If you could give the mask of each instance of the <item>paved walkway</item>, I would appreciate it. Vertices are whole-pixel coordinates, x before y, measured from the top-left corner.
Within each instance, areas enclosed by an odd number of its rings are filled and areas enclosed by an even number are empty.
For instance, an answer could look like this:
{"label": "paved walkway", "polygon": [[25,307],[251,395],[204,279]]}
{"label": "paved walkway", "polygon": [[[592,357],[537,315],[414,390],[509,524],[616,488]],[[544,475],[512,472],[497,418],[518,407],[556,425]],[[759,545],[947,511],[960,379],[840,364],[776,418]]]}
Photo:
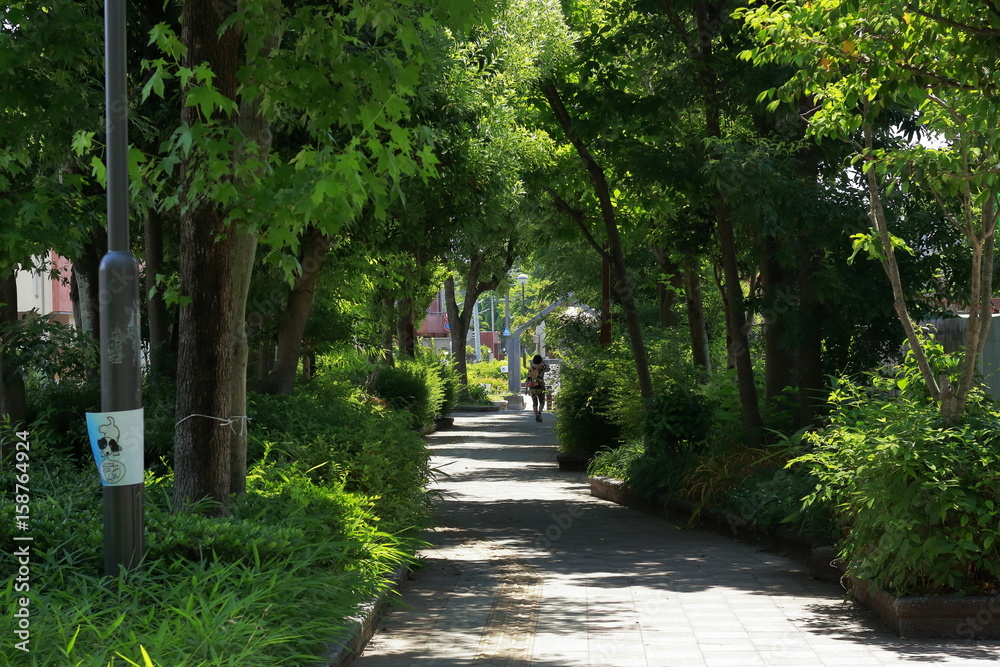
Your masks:
{"label": "paved walkway", "polygon": [[1000,658],[1000,644],[899,639],[870,615],[845,602],[838,585],[814,580],[795,562],[701,530],[679,530],[671,523],[591,497],[584,473],[560,473],[555,463],[554,416],[536,424],[530,411],[457,416],[455,428],[428,436],[435,466],[448,475],[435,484],[440,494],[440,525],[426,537],[432,546],[422,553],[427,566],[414,574],[399,609],[384,619],[376,636],[355,663],[356,667],[443,667],[476,666],[599,667],[733,665],[994,665]]}

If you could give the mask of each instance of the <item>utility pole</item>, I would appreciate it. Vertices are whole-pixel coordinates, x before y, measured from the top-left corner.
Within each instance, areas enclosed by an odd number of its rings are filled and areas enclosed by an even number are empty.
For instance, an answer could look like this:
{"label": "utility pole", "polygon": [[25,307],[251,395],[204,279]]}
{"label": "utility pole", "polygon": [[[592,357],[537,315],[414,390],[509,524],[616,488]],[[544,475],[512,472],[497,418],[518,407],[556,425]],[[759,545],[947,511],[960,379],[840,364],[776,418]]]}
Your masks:
{"label": "utility pole", "polygon": [[504,326],[504,330],[503,334],[504,338],[504,354],[509,368],[510,360],[507,354],[507,348],[508,338],[510,335],[510,290],[508,285],[506,292],[505,303]]}
{"label": "utility pole", "polygon": [[[127,98],[126,62],[126,0],[105,0],[107,182],[107,208],[108,250],[99,267],[101,386],[102,418],[110,419],[102,433],[116,433],[131,440],[125,452],[118,452],[122,462],[114,460],[114,447],[106,454],[94,452],[102,472],[104,535],[104,573],[116,577],[121,566],[130,571],[139,565],[144,551],[143,486],[142,461],[143,441],[141,412],[138,263],[130,251],[129,234]],[[137,417],[138,433],[124,426],[129,417]],[[117,422],[108,413],[122,414]]]}
{"label": "utility pole", "polygon": [[479,303],[478,300],[474,303],[473,315],[474,331],[473,339],[475,351],[475,357],[477,362],[482,362],[481,344]]}

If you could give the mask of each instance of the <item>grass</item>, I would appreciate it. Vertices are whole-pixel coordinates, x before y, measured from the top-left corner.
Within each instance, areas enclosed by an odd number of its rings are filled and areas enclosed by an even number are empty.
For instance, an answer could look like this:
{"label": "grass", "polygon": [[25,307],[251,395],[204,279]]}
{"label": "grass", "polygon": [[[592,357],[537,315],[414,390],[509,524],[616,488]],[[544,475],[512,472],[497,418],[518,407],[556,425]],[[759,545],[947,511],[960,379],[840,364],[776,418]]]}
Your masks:
{"label": "grass", "polygon": [[[9,555],[21,544],[15,536],[32,535],[29,590],[16,590],[13,576],[0,589],[0,624],[16,629],[20,598],[28,599],[29,652],[17,650],[10,634],[0,655],[0,665],[97,667],[133,665],[162,667],[316,665],[360,606],[387,590],[391,574],[412,558],[419,544],[415,536],[429,516],[425,487],[430,475],[426,448],[403,416],[344,380],[327,377],[292,397],[256,397],[253,402],[254,431],[247,493],[233,500],[230,517],[207,517],[204,503],[180,512],[171,505],[172,476],[147,473],[145,498],[146,558],[137,571],[102,577],[102,494],[93,462],[67,459],[58,448],[60,440],[42,420],[31,424],[30,533],[17,532],[15,494],[18,472],[12,459],[14,435],[0,425],[0,449],[6,457],[0,466],[0,550]],[[3,561],[6,572],[17,572],[18,563],[9,556]]]}

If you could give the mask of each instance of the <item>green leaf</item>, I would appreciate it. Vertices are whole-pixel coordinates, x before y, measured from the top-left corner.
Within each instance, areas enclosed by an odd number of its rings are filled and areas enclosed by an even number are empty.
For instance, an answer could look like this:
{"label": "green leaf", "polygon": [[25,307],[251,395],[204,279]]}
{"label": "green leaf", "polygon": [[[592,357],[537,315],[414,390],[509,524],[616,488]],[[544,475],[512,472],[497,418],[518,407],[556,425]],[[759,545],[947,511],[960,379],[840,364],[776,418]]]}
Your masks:
{"label": "green leaf", "polygon": [[151,92],[155,93],[158,97],[163,98],[165,90],[163,69],[156,68],[143,88],[141,95],[141,100],[145,103]]}
{"label": "green leaf", "polygon": [[81,156],[92,148],[93,144],[93,137],[95,136],[95,132],[85,131],[79,131],[74,134],[72,145],[72,149],[77,156]]}
{"label": "green leaf", "polygon": [[216,110],[226,113],[236,112],[237,107],[235,103],[209,84],[199,86],[195,86],[189,89],[185,102],[185,106],[197,106],[205,120],[210,120]]}
{"label": "green leaf", "polygon": [[102,159],[97,156],[93,156],[90,162],[92,173],[99,183],[106,186],[106,168]]}

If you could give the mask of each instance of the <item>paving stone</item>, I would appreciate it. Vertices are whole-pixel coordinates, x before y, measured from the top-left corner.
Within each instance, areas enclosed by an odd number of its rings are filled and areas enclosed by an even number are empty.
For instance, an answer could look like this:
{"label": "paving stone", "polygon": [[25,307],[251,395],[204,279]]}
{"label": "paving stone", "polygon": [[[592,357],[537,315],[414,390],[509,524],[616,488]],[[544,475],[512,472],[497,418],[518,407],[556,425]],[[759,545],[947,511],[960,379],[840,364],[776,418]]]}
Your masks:
{"label": "paving stone", "polygon": [[584,473],[560,472],[555,462],[554,416],[538,424],[527,411],[457,415],[454,428],[428,436],[434,464],[449,474],[437,480],[439,526],[426,534],[425,568],[415,572],[397,608],[379,624],[380,630],[355,664],[361,667],[528,667],[677,667],[774,665],[835,666],[941,664],[968,667],[997,664],[1000,644],[901,640],[868,613],[846,602],[840,585],[811,579],[801,564],[698,529],[679,530],[673,523],[591,497]]}

